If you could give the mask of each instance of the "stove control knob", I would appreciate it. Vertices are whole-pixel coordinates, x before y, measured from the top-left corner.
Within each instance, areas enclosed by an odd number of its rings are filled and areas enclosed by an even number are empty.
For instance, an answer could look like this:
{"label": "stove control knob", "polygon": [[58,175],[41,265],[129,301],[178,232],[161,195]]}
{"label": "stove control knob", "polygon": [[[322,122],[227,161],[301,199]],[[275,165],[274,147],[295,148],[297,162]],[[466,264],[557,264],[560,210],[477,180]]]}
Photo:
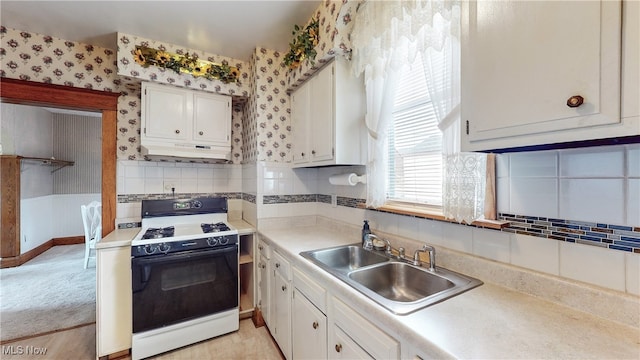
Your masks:
{"label": "stove control knob", "polygon": [[207,239],[207,244],[210,246],[216,246],[218,243],[218,238],[216,237],[211,237]]}
{"label": "stove control knob", "polygon": [[196,200],[192,202],[192,207],[197,209],[202,208],[203,205],[201,201],[197,200]]}
{"label": "stove control knob", "polygon": [[163,243],[162,243],[158,245],[158,250],[163,253],[166,254],[170,249],[171,248],[169,244]]}
{"label": "stove control knob", "polygon": [[155,253],[156,249],[155,247],[149,244],[144,246],[144,252],[147,254],[151,254]]}
{"label": "stove control knob", "polygon": [[227,245],[229,241],[228,237],[222,236],[224,237],[220,237],[219,243],[222,245]]}

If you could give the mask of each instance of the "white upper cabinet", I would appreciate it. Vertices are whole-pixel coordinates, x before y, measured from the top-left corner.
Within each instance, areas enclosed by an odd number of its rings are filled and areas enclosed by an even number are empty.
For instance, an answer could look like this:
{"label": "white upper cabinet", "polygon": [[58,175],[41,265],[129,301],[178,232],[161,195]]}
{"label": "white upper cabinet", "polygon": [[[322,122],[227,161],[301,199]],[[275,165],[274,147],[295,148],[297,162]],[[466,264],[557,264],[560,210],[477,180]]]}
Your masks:
{"label": "white upper cabinet", "polygon": [[193,128],[192,137],[196,143],[210,144],[222,146],[231,146],[231,141],[230,137],[231,131],[231,98],[228,96],[199,92],[193,92],[193,110],[194,114],[193,119]]}
{"label": "white upper cabinet", "polygon": [[231,149],[231,97],[227,96],[154,83],[142,82],[142,107],[141,142],[143,155],[178,156],[224,159],[229,160]]}
{"label": "white upper cabinet", "polygon": [[302,85],[291,95],[292,111],[291,119],[292,117],[293,155],[293,160],[294,164],[308,163],[310,158],[310,154],[308,149],[310,134],[309,126],[311,122],[310,93],[311,83],[308,81]]}
{"label": "white upper cabinet", "polygon": [[622,54],[622,115],[623,121],[631,121],[635,118],[636,129],[640,128],[640,28],[640,1],[623,1],[623,28],[622,39],[623,43]]}
{"label": "white upper cabinet", "polygon": [[190,103],[191,93],[183,90],[166,86],[147,83],[143,83],[142,87],[143,95],[142,137],[149,139],[163,139],[177,141],[186,141],[190,139],[191,121],[190,110]]}
{"label": "white upper cabinet", "polygon": [[338,57],[319,71],[311,78],[291,94],[293,145],[293,157],[294,167],[310,167],[332,165],[361,165],[366,163],[366,132],[364,124],[365,104],[363,83],[361,77],[356,78],[351,75],[348,61],[342,57]]}
{"label": "white upper cabinet", "polygon": [[[626,71],[620,66],[634,67],[635,75],[635,92],[637,105],[638,36],[636,23],[636,34],[624,34],[626,47],[634,41],[635,55],[622,61],[622,2],[608,1],[465,1],[462,6],[461,69],[462,91],[461,122],[462,150],[469,151],[499,149],[633,135],[640,134],[638,120],[626,122],[621,119],[621,77]],[[624,4],[634,7],[638,4]],[[631,21],[638,22],[637,16]]]}

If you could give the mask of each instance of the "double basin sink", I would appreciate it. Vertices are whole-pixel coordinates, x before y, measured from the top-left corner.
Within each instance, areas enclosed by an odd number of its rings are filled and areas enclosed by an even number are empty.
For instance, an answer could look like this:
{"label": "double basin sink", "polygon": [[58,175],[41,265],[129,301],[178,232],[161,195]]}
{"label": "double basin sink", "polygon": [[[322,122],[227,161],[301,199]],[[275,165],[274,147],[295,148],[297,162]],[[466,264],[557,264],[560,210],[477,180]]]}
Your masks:
{"label": "double basin sink", "polygon": [[363,249],[360,245],[347,245],[323,249],[301,252],[300,255],[349,285],[395,314],[405,315],[455,296],[483,284],[481,281],[440,267],[430,270],[398,260],[393,259],[381,252]]}

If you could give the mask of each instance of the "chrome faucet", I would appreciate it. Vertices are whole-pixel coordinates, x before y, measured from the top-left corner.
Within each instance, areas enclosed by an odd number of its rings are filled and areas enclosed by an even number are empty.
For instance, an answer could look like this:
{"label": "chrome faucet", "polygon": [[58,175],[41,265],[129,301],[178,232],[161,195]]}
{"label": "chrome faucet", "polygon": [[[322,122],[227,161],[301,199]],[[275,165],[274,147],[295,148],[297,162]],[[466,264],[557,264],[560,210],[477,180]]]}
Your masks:
{"label": "chrome faucet", "polygon": [[[366,244],[371,243],[371,247],[373,248],[373,239],[376,239],[382,241],[386,244],[385,253],[387,255],[391,255],[392,251],[391,253],[392,248],[389,240],[384,238],[379,237],[374,234],[367,234],[365,237],[365,244]],[[366,249],[366,245],[365,245],[365,249]]]}
{"label": "chrome faucet", "polygon": [[424,244],[422,248],[415,251],[414,254],[414,260],[413,264],[416,265],[420,265],[420,261],[419,254],[421,252],[428,252],[429,254],[429,270],[434,271],[436,266],[435,263],[435,255],[436,251],[434,247],[428,244]]}

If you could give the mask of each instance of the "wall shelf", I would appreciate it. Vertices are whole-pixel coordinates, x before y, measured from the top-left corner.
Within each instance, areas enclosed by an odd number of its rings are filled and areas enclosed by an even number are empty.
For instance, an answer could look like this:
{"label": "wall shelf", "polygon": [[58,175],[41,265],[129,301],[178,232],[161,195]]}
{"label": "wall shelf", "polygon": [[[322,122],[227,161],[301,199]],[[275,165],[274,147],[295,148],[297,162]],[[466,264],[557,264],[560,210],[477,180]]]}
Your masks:
{"label": "wall shelf", "polygon": [[[28,157],[22,157],[22,156],[18,158],[23,162],[29,162],[38,163],[42,165],[51,166],[55,166],[58,167],[50,172],[53,173],[67,166],[72,166],[76,163],[74,161],[60,160],[53,158]],[[22,173],[22,168],[21,171]]]}

